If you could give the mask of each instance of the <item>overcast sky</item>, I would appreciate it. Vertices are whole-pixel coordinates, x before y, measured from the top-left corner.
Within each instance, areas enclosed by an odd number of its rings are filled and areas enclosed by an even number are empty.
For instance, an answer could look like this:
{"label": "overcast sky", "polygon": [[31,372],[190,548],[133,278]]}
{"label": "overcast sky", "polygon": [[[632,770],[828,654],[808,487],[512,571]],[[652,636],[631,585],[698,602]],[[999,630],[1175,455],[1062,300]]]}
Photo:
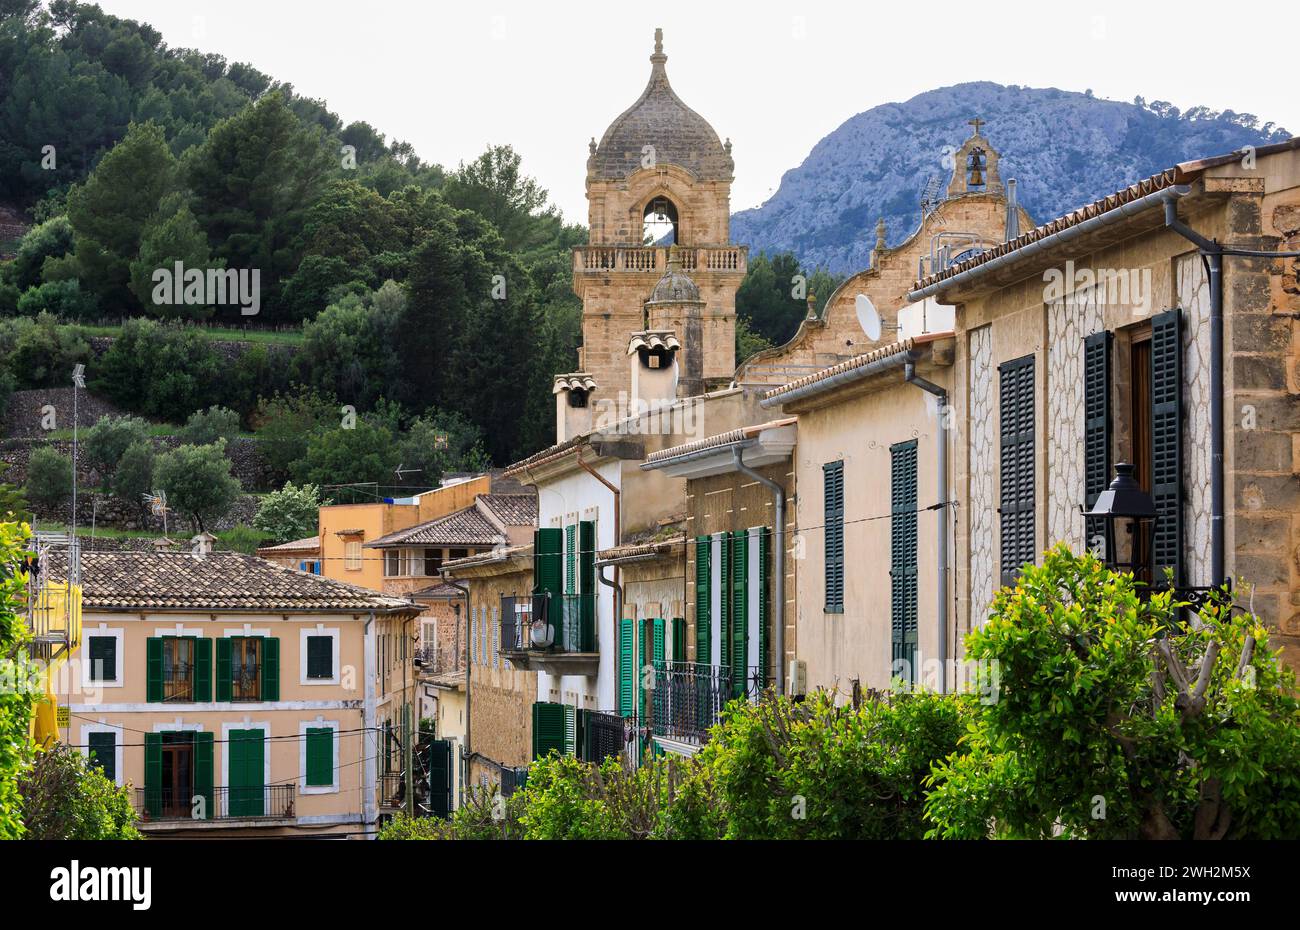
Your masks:
{"label": "overcast sky", "polygon": [[452,167],[494,143],[511,143],[570,220],[586,223],[584,184],[587,143],[638,97],[648,77],[655,26],[664,28],[668,75],[678,95],[734,144],[733,210],[756,206],[775,192],[783,172],[801,163],[814,144],[855,113],[941,86],[975,80],[1082,91],[1115,100],[1166,100],[1183,109],[1197,105],[1248,112],[1300,134],[1300,96],[1283,76],[1294,68],[1297,15],[1294,1],[1253,0],[1235,17],[1232,5],[1147,3],[967,2],[774,2],[614,3],[370,0],[98,0],[112,14],[149,22],[172,47],[191,47],[249,63],[309,96],[323,99],[346,122],[363,118],[388,137],[409,140],[423,159]]}

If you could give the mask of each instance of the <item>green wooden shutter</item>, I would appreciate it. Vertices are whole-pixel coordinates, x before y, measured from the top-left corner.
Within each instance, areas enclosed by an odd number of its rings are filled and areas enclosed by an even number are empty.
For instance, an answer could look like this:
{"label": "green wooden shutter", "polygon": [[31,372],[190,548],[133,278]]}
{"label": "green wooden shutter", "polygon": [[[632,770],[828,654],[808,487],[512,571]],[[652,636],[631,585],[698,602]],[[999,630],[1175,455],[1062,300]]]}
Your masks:
{"label": "green wooden shutter", "polygon": [[162,655],[163,643],[160,637],[149,637],[146,642],[146,702],[163,702],[163,660]]}
{"label": "green wooden shutter", "polygon": [[[655,671],[662,671],[666,666],[666,626],[664,618],[654,618],[652,622],[652,633],[651,660]],[[650,724],[665,720],[663,709],[667,697],[661,685],[666,683],[665,677],[659,674],[654,682],[655,686],[651,697],[652,711]]]}
{"label": "green wooden shutter", "polygon": [[577,755],[578,739],[578,732],[576,708],[568,704],[563,705],[564,716],[564,755],[573,756]]}
{"label": "green wooden shutter", "polygon": [[843,613],[844,573],[844,462],[840,460],[823,464],[824,496],[824,544],[825,612]]}
{"label": "green wooden shutter", "polygon": [[[771,530],[764,526],[759,533],[759,543],[757,580],[759,585],[759,594],[758,598],[759,614],[757,626],[759,639],[758,649],[760,682],[765,686],[771,676],[769,672],[769,633],[772,591],[770,577],[770,566]],[[777,622],[781,622],[782,611],[780,605],[776,605]],[[783,657],[776,656],[777,663],[784,661]]]}
{"label": "green wooden shutter", "polygon": [[578,647],[579,651],[588,652],[595,650],[595,602],[597,585],[595,565],[596,555],[596,525],[594,521],[581,521],[578,525],[578,560],[579,564],[578,579],[580,594],[579,608],[580,632]]}
{"label": "green wooden shutter", "polygon": [[333,751],[334,729],[329,727],[308,727],[306,731],[306,786],[333,786]]}
{"label": "green wooden shutter", "polygon": [[563,532],[558,528],[538,528],[534,534],[534,591],[560,595],[563,591],[561,563],[563,547]]}
{"label": "green wooden shutter", "polygon": [[749,673],[748,661],[749,603],[748,547],[748,531],[741,530],[731,534],[731,630],[729,663],[731,667],[732,689],[733,696],[743,696],[747,693]]}
{"label": "green wooden shutter", "polygon": [[551,702],[535,702],[532,706],[532,734],[533,756],[534,760],[543,758],[553,751],[562,755],[565,750],[565,705]]}
{"label": "green wooden shutter", "polygon": [[194,642],[195,667],[194,676],[194,701],[199,702],[210,702],[212,698],[212,664],[213,660],[212,643],[211,638],[196,638]]}
{"label": "green wooden shutter", "polygon": [[643,677],[644,673],[643,668],[646,663],[646,619],[636,619],[636,631],[634,641],[634,674],[633,678],[634,708],[634,716],[640,721],[645,711],[644,700]]}
{"label": "green wooden shutter", "polygon": [[1034,386],[1035,356],[1029,355],[1000,365],[1000,449],[1001,581],[1003,585],[1015,585],[1021,566],[1036,560],[1035,520],[1035,409]]}
{"label": "green wooden shutter", "polygon": [[624,717],[632,716],[635,698],[634,679],[636,672],[634,665],[634,620],[624,618],[619,620],[618,657],[619,689],[618,694],[618,711]]}
{"label": "green wooden shutter", "polygon": [[265,809],[264,799],[265,791],[265,732],[259,729],[230,730],[227,750],[230,754],[228,797],[229,815],[234,816],[263,816]]}
{"label": "green wooden shutter", "polygon": [[147,816],[156,817],[162,813],[162,733],[144,733],[143,737],[144,749],[144,763],[145,812]]}
{"label": "green wooden shutter", "polygon": [[[896,674],[909,682],[917,681],[916,658],[918,634],[917,440],[891,445],[891,677]],[[904,662],[901,668],[895,665]]]}
{"label": "green wooden shutter", "polygon": [[264,637],[262,644],[261,697],[263,701],[278,701],[280,697],[280,639],[273,637]]}
{"label": "green wooden shutter", "polygon": [[87,753],[91,761],[91,765],[99,768],[107,779],[114,782],[116,778],[116,734],[112,732],[93,732],[87,735],[88,742]]}
{"label": "green wooden shutter", "polygon": [[[1111,471],[1111,371],[1112,333],[1107,330],[1084,337],[1084,507],[1091,509],[1100,493],[1109,486]],[[1104,539],[1105,528],[1103,518],[1088,518],[1085,522],[1085,548],[1092,548],[1098,538]]]}
{"label": "green wooden shutter", "polygon": [[1153,316],[1150,361],[1152,453],[1150,486],[1158,517],[1155,533],[1153,559],[1154,570],[1153,583],[1163,584],[1165,568],[1172,570],[1174,585],[1183,584],[1183,505],[1181,474],[1182,411],[1181,314],[1176,308]]}
{"label": "green wooden shutter", "polygon": [[672,662],[687,662],[687,627],[685,618],[678,617],[672,619]]}
{"label": "green wooden shutter", "polygon": [[230,702],[232,693],[232,642],[230,638],[222,637],[215,640],[214,699],[219,702]]}
{"label": "green wooden shutter", "polygon": [[[721,615],[719,619],[717,633],[719,637],[719,666],[729,670],[732,664],[731,645],[731,626],[734,609],[734,593],[732,589],[732,537],[730,532],[722,532],[717,535],[719,543],[718,557],[720,561],[719,582],[720,590],[718,600]],[[732,675],[728,672],[724,677],[730,682]]]}
{"label": "green wooden shutter", "polygon": [[577,527],[574,523],[564,528],[564,591],[566,595],[576,593],[577,589],[576,564],[577,536]]}
{"label": "green wooden shutter", "polygon": [[710,655],[711,605],[711,539],[707,534],[696,538],[695,583],[696,663],[708,664]]}
{"label": "green wooden shutter", "polygon": [[217,815],[214,806],[214,734],[210,732],[194,732],[194,789],[196,794],[203,797],[208,820]]}

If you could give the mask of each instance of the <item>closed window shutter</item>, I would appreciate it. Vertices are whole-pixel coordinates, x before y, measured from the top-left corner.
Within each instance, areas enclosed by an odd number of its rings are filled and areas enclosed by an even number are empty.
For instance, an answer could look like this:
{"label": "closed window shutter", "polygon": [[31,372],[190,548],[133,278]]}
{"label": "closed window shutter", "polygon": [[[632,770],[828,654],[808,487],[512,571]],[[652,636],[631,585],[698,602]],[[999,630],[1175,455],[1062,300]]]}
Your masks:
{"label": "closed window shutter", "polygon": [[710,655],[711,605],[711,570],[710,566],[711,538],[705,534],[696,538],[695,584],[696,663],[708,664]]}
{"label": "closed window shutter", "polygon": [[218,638],[215,643],[215,679],[214,683],[215,701],[231,701],[232,685],[232,641],[228,638]]}
{"label": "closed window shutter", "polygon": [[149,637],[146,642],[146,702],[163,702],[163,659],[162,654],[163,646],[162,639],[158,637]]}
{"label": "closed window shutter", "polygon": [[678,617],[672,619],[672,656],[671,661],[675,663],[687,661],[687,630],[685,618]]}
{"label": "closed window shutter", "polygon": [[551,702],[535,702],[532,706],[532,727],[533,759],[542,759],[552,751],[563,755],[565,749],[565,705]]}
{"label": "closed window shutter", "polygon": [[910,683],[916,680],[916,658],[918,629],[917,441],[913,440],[891,446],[891,677],[897,675]]}
{"label": "closed window shutter", "polygon": [[[652,619],[652,633],[651,660],[655,670],[661,670],[665,668],[666,654],[666,624],[663,618]],[[666,695],[660,687],[655,687],[652,693],[652,704],[653,710],[651,722],[664,720],[663,704],[666,699]],[[658,685],[664,680],[661,678],[653,684]]]}
{"label": "closed window shutter", "polygon": [[312,679],[328,679],[333,677],[333,637],[321,635],[307,637],[307,678]]}
{"label": "closed window shutter", "polygon": [[115,781],[116,776],[115,759],[116,735],[111,732],[93,732],[88,735],[88,754],[93,765],[99,768],[108,780]]}
{"label": "closed window shutter", "polygon": [[619,679],[618,708],[621,715],[625,717],[632,717],[635,697],[634,686],[635,667],[634,644],[634,623],[632,619],[622,618],[619,622],[619,641],[618,663]]}
{"label": "closed window shutter", "polygon": [[[194,737],[194,789],[196,794],[204,798],[207,819],[211,819],[216,813],[214,806],[214,734],[210,732],[195,732]],[[263,773],[258,772],[259,780]]]}
{"label": "closed window shutter", "polygon": [[535,591],[556,594],[563,593],[561,565],[563,544],[562,531],[558,528],[538,528],[534,534],[534,567]]}
{"label": "closed window shutter", "polygon": [[1151,362],[1151,412],[1152,451],[1151,478],[1152,497],[1158,514],[1153,549],[1154,583],[1162,585],[1166,568],[1172,570],[1174,585],[1182,585],[1183,526],[1181,468],[1182,405],[1181,318],[1180,310],[1176,308],[1152,317]]}
{"label": "closed window shutter", "polygon": [[116,681],[116,650],[117,638],[112,636],[90,636],[88,640],[88,653],[90,664],[90,681]]}
{"label": "closed window shutter", "polygon": [[[1084,508],[1091,509],[1099,495],[1109,485],[1111,468],[1111,402],[1110,395],[1111,373],[1112,335],[1108,330],[1084,337]],[[1104,537],[1104,521],[1100,518],[1087,518],[1085,528],[1085,548],[1094,548]]]}
{"label": "closed window shutter", "polygon": [[564,533],[565,561],[564,594],[572,594],[577,592],[576,564],[577,536],[577,526],[572,524],[565,527]]}
{"label": "closed window shutter", "polygon": [[634,696],[634,715],[639,721],[644,713],[644,699],[643,678],[647,652],[646,645],[646,619],[637,619],[636,622],[633,688]]}
{"label": "closed window shutter", "polygon": [[827,463],[823,466],[824,478],[824,539],[825,611],[838,613],[843,611],[844,534],[843,522],[844,514],[844,493],[843,460]]}
{"label": "closed window shutter", "polygon": [[732,596],[730,658],[733,697],[747,694],[749,673],[748,653],[749,615],[749,579],[748,558],[749,554],[748,531],[733,532],[731,539],[731,588]]}
{"label": "closed window shutter", "polygon": [[472,645],[470,650],[472,663],[478,665],[477,643],[478,632],[478,608],[474,606],[471,610],[470,637],[470,641]]}
{"label": "closed window shutter", "polygon": [[332,728],[306,728],[306,785],[315,787],[320,786],[333,786],[333,746],[334,732]]}
{"label": "closed window shutter", "polygon": [[144,753],[145,811],[148,816],[160,816],[162,807],[162,733],[157,733],[143,733]]}
{"label": "closed window shutter", "polygon": [[1003,585],[1015,585],[1021,566],[1034,562],[1036,554],[1035,525],[1035,462],[1034,385],[1035,357],[1031,355],[1000,365],[1001,481],[1000,494],[1001,535],[1001,580]]}
{"label": "closed window shutter", "polygon": [[279,639],[274,637],[264,637],[262,642],[261,701],[278,701],[280,697],[280,684]]}
{"label": "closed window shutter", "polygon": [[194,701],[199,702],[208,702],[212,700],[212,685],[213,657],[212,640],[208,638],[199,638],[194,641],[195,668],[194,675]]}

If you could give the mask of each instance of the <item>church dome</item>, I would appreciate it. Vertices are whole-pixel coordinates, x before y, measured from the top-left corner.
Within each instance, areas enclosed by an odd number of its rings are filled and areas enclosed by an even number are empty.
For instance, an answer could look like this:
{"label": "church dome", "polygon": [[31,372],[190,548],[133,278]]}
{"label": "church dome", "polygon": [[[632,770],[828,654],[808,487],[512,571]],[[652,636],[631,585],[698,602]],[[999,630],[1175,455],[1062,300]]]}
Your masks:
{"label": "church dome", "polygon": [[645,145],[653,145],[656,163],[677,165],[689,171],[699,180],[730,180],[734,169],[729,142],[725,147],[708,122],[684,103],[671,88],[665,70],[666,55],[662,51],[662,30],[656,30],[655,53],[651,56],[652,70],[648,84],[639,99],[610,125],[588,162],[591,175],[601,178],[625,178],[641,168]]}
{"label": "church dome", "polygon": [[661,303],[696,303],[701,302],[700,290],[693,280],[682,270],[680,260],[675,254],[671,254],[666,272],[656,284],[646,303],[652,304]]}

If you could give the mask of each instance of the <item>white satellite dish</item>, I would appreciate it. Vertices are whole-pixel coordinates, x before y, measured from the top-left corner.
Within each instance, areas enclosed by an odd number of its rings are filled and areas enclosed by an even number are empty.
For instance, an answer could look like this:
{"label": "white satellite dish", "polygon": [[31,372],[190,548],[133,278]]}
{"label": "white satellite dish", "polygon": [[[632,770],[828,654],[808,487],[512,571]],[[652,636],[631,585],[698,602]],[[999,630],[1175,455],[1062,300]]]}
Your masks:
{"label": "white satellite dish", "polygon": [[882,330],[881,317],[869,298],[863,294],[858,294],[855,299],[855,308],[858,321],[862,329],[870,340],[875,341],[880,340]]}

